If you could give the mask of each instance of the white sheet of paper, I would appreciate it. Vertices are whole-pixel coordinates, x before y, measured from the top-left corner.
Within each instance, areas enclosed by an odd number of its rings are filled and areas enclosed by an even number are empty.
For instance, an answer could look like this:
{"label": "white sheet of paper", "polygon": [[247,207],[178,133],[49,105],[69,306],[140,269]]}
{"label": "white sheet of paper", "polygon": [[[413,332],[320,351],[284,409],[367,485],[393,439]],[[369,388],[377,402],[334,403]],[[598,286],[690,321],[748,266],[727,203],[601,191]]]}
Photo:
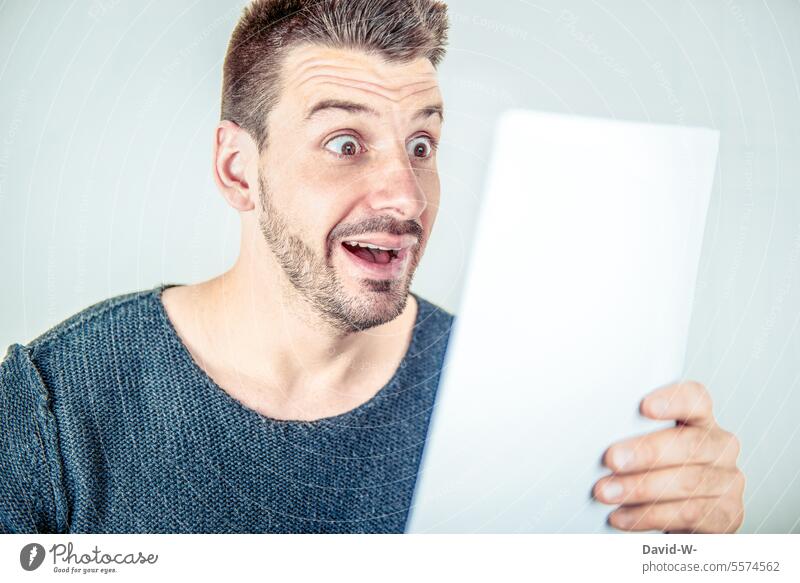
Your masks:
{"label": "white sheet of paper", "polygon": [[406,532],[618,532],[605,522],[613,507],[591,499],[592,484],[610,471],[600,464],[605,448],[617,441],[675,424],[641,417],[638,403],[650,391],[681,379],[705,220],[716,165],[718,131],[511,110],[498,123],[488,182],[462,303],[452,335]]}

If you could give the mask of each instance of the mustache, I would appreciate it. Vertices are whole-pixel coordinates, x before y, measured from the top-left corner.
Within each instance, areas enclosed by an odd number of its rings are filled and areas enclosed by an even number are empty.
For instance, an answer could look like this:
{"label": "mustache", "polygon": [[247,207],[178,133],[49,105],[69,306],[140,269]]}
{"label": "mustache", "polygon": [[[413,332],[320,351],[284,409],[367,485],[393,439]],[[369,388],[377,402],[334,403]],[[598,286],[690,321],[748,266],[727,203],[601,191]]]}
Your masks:
{"label": "mustache", "polygon": [[410,234],[415,236],[419,243],[423,234],[423,228],[417,220],[400,221],[390,216],[381,216],[372,217],[362,222],[338,225],[331,231],[329,239],[331,243],[335,241],[345,239],[367,233],[377,233],[381,232],[396,235],[405,235]]}

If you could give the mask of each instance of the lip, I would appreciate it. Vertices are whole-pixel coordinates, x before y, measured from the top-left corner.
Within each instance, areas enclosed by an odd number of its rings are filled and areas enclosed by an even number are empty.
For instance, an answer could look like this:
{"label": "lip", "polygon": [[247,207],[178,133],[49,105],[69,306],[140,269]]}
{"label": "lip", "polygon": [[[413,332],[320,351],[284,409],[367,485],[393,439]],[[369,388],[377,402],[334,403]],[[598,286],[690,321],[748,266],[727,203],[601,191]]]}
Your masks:
{"label": "lip", "polygon": [[[339,242],[340,253],[344,255],[348,265],[355,267],[356,272],[349,272],[356,277],[365,276],[371,279],[396,279],[402,275],[405,271],[410,258],[410,246],[401,246],[396,258],[385,264],[380,264],[367,261],[350,252],[344,248],[344,242]],[[392,247],[392,244],[387,243],[383,239],[370,239],[348,238],[347,241],[353,241],[366,242],[385,247]],[[382,240],[385,242],[378,242],[378,240]]]}

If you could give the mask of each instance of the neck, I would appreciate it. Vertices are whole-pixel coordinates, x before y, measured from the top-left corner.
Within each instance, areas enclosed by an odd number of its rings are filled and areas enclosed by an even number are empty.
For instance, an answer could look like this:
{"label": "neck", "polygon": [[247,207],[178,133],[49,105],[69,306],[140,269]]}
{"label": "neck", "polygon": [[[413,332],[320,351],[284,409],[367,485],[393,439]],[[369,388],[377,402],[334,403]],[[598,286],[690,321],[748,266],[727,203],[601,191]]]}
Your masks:
{"label": "neck", "polygon": [[360,332],[344,332],[331,325],[308,304],[282,275],[280,268],[267,262],[260,268],[241,256],[232,269],[219,277],[184,290],[192,307],[194,324],[180,336],[192,336],[200,342],[185,341],[200,364],[223,388],[248,405],[272,417],[298,419],[313,419],[345,412],[366,401],[390,380],[405,354],[412,334],[417,308],[415,299],[410,295],[402,314],[390,322]]}

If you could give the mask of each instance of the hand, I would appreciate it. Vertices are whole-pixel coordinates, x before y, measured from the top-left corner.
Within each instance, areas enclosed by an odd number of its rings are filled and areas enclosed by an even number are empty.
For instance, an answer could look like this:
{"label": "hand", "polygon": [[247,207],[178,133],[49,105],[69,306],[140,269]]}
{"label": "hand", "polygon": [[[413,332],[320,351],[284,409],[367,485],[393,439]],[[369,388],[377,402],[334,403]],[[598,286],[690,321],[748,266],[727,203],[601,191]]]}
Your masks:
{"label": "hand", "polygon": [[741,446],[735,435],[720,428],[713,417],[711,396],[701,383],[686,381],[656,390],[644,398],[640,405],[641,414],[654,419],[675,419],[676,426],[614,444],[606,450],[602,462],[614,472],[600,479],[594,486],[593,494],[600,502],[623,505],[609,515],[609,523],[616,528],[627,530],[659,530],[670,532],[733,533],[741,526],[744,514],[743,497],[745,477],[736,465]]}

